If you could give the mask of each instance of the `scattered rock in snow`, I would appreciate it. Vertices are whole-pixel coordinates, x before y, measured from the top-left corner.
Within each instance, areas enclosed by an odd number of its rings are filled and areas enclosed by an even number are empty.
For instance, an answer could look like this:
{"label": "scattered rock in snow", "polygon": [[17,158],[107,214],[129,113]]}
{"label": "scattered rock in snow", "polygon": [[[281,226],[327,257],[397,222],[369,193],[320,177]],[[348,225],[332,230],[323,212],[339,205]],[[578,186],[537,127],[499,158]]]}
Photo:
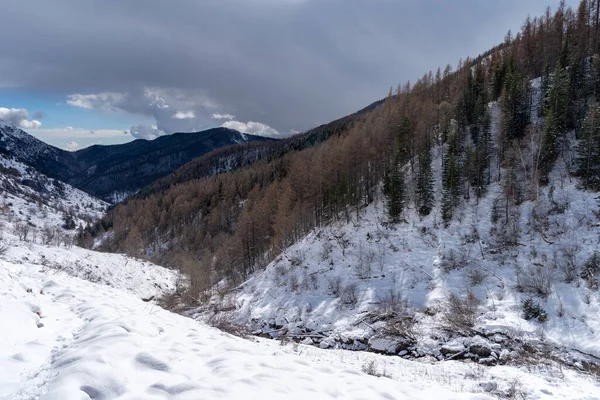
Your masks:
{"label": "scattered rock in snow", "polygon": [[384,336],[374,336],[369,339],[368,343],[369,351],[385,354],[392,355],[396,355],[410,347],[413,343],[409,340],[401,338],[396,337]]}
{"label": "scattered rock in snow", "polygon": [[498,387],[497,383],[492,381],[487,381],[485,382],[480,382],[479,385],[483,390],[484,391],[489,393],[492,392],[496,391]]}
{"label": "scattered rock in snow", "polygon": [[491,344],[481,336],[477,335],[472,338],[470,343],[469,350],[471,353],[476,355],[481,358],[490,357],[492,353]]}
{"label": "scattered rock in snow", "polygon": [[463,340],[456,339],[444,344],[440,349],[441,354],[442,354],[447,357],[450,356],[460,353],[464,351],[465,351],[465,347],[462,341]]}

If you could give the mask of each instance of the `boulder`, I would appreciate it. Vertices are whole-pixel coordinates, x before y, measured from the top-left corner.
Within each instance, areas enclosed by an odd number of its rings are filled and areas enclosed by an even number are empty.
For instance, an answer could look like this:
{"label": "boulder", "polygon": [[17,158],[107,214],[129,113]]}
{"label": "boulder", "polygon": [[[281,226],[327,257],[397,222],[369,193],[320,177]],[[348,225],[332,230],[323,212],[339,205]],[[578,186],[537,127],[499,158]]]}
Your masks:
{"label": "boulder", "polygon": [[481,358],[486,358],[491,356],[492,352],[492,346],[487,340],[480,336],[476,335],[471,339],[469,347],[469,351],[474,354]]}
{"label": "boulder", "polygon": [[374,336],[369,339],[368,344],[368,349],[373,352],[390,355],[396,355],[410,347],[413,343],[409,340],[401,338],[388,336]]}

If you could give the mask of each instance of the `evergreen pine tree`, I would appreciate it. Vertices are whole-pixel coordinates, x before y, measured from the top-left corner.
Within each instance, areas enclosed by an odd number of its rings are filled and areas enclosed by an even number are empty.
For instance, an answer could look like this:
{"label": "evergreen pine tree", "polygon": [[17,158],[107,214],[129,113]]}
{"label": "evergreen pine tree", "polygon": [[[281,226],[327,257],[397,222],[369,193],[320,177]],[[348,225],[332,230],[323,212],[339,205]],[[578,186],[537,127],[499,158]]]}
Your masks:
{"label": "evergreen pine tree", "polygon": [[582,179],[583,188],[600,191],[600,106],[594,102],[590,107],[582,126],[581,139],[577,147],[576,172]]}
{"label": "evergreen pine tree", "polygon": [[542,141],[540,151],[540,155],[538,159],[538,169],[540,172],[540,180],[542,184],[548,183],[548,175],[552,168],[555,160],[558,156],[558,128],[552,107],[546,111],[545,126],[542,136]]}
{"label": "evergreen pine tree", "polygon": [[451,219],[453,215],[453,211],[459,201],[460,191],[460,169],[459,165],[457,135],[455,126],[449,138],[447,150],[444,159],[443,180],[442,216],[445,223],[448,223]]}
{"label": "evergreen pine tree", "polygon": [[516,70],[512,57],[506,77],[502,97],[503,125],[506,138],[509,141],[523,136],[526,128],[530,122],[530,93],[529,82],[527,78]]}
{"label": "evergreen pine tree", "polygon": [[435,200],[434,195],[434,181],[431,163],[432,162],[430,149],[428,145],[427,147],[421,154],[419,158],[419,169],[417,178],[416,193],[417,210],[421,216],[425,216],[429,215],[433,208]]}
{"label": "evergreen pine tree", "polygon": [[387,201],[387,209],[389,222],[394,223],[399,223],[404,207],[404,202],[405,190],[404,179],[400,171],[398,162],[394,162],[391,168],[386,173],[384,179],[384,191]]}

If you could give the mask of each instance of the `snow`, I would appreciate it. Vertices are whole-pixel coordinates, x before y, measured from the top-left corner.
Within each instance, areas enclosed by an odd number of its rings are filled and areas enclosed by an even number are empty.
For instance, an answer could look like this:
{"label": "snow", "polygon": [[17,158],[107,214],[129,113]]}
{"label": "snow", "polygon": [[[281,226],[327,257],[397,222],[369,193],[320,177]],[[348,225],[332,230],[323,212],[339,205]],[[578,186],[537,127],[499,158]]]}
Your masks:
{"label": "snow", "polygon": [[[49,178],[26,165],[0,153],[0,167],[18,172],[18,175],[0,172],[0,211],[5,215],[5,219],[8,224],[15,224],[19,222],[26,222],[35,229],[39,230],[45,227],[59,227],[63,225],[65,214],[70,213],[73,217],[76,226],[101,217],[108,206],[108,203],[93,197],[84,192],[58,180]],[[40,195],[43,200],[42,205],[38,199]],[[75,232],[71,231],[71,235]]]}
{"label": "snow", "polygon": [[[368,353],[339,350],[324,350],[302,345],[281,345],[271,340],[243,339],[221,332],[202,323],[164,310],[152,303],[143,301],[126,287],[108,287],[64,274],[54,273],[36,262],[19,264],[0,257],[0,321],[10,321],[10,327],[0,333],[0,399],[7,399],[154,399],[188,399],[211,398],[244,399],[282,398],[291,399],[329,399],[333,398],[354,399],[376,398],[389,399],[490,399],[508,391],[515,381],[523,385],[521,390],[535,398],[545,398],[544,393],[552,393],[555,399],[597,399],[600,388],[594,380],[567,370],[561,378],[544,377],[509,367],[494,367],[488,370],[477,365],[457,362],[434,363],[409,361],[396,357],[386,357]],[[388,376],[377,378],[362,371],[370,364],[375,374]],[[26,253],[29,249],[16,249],[10,251]],[[164,278],[160,275],[155,275],[156,282]]]}
{"label": "snow", "polygon": [[[328,337],[327,347],[340,347],[367,350],[370,346],[358,344],[376,338],[371,350],[388,352],[397,345],[381,334],[385,322],[370,322],[364,317],[393,310],[414,316],[415,345],[407,354],[416,358],[427,354],[437,358],[442,345],[453,351],[458,349],[446,343],[462,335],[449,333],[444,320],[450,295],[464,298],[471,296],[479,301],[473,330],[488,337],[500,333],[514,342],[546,343],[567,359],[581,351],[600,358],[600,293],[589,286],[578,273],[567,283],[566,274],[570,262],[579,268],[600,246],[597,194],[580,190],[577,179],[570,176],[562,159],[551,173],[551,184],[540,189],[537,199],[527,200],[510,210],[517,222],[518,244],[507,248],[501,246],[504,213],[502,207],[500,224],[491,222],[495,201],[502,198],[502,182],[494,178],[485,197],[477,199],[473,196],[457,209],[450,226],[444,226],[439,205],[429,216],[422,218],[410,207],[404,212],[405,224],[387,225],[384,201],[381,195],[357,215],[353,209],[349,221],[345,218],[328,226],[318,228],[279,255],[266,269],[258,272],[223,299],[215,298],[212,309],[236,309],[224,313],[265,335],[273,336],[272,331],[286,331],[300,341],[307,334],[317,341]],[[524,319],[522,301],[532,297],[548,315],[546,323]],[[441,193],[442,150],[438,147],[432,150],[436,180],[437,194]],[[547,282],[548,294],[540,295],[525,284]],[[496,125],[499,120],[498,106],[492,104],[492,115]],[[502,347],[496,355],[514,349]]]}
{"label": "snow", "polygon": [[0,398],[5,399],[135,399],[193,399],[204,398],[255,399],[274,398],[305,399],[307,395],[316,399],[341,398],[348,399],[371,398],[406,399],[438,398],[467,399],[492,398],[482,394],[457,393],[436,383],[408,382],[399,375],[393,379],[370,376],[361,371],[361,362],[348,352],[341,355],[353,359],[351,364],[337,360],[339,353],[316,352],[311,348],[303,348],[307,355],[292,354],[293,348],[282,347],[271,341],[255,341],[234,337],[191,319],[165,311],[154,304],[145,302],[126,290],[97,284],[64,274],[51,273],[38,263],[18,264],[0,258],[0,320],[10,322],[10,329],[2,329],[0,345]]}

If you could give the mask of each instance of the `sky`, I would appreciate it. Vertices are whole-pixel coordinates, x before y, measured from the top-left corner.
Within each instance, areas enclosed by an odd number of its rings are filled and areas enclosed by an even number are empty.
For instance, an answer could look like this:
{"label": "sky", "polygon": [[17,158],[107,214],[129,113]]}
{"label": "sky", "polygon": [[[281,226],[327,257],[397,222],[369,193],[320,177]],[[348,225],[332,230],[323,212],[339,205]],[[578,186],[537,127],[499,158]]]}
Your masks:
{"label": "sky", "polygon": [[[452,0],[52,0],[3,0],[0,9],[0,118],[14,123],[40,139],[61,148],[76,150],[90,145],[123,143],[137,138],[152,139],[165,134],[196,131],[221,126],[264,136],[283,137],[306,130],[356,111],[386,95],[389,89],[409,80],[414,81],[428,71],[447,64],[456,65],[459,59],[479,54],[502,41],[509,29],[516,33],[527,15],[540,16],[547,6],[556,9],[559,0]],[[566,3],[575,8],[578,2],[570,0]]]}

